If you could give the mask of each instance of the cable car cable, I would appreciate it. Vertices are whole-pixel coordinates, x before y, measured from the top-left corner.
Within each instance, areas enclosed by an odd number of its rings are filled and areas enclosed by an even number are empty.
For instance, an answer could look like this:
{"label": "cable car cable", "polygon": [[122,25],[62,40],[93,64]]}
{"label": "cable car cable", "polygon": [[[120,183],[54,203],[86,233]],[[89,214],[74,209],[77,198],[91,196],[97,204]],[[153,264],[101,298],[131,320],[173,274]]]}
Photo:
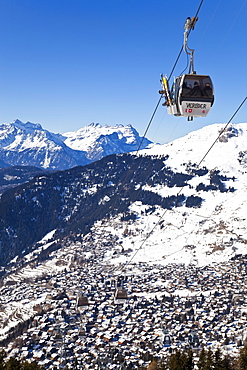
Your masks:
{"label": "cable car cable", "polygon": [[[161,95],[158,101],[150,119],[147,126],[140,143],[135,153],[132,154],[135,156],[137,156],[141,148],[143,142],[145,138],[153,120],[158,108],[160,103],[162,99],[162,95]],[[168,82],[169,81],[172,75],[180,57],[183,51],[184,47],[184,45],[182,45],[182,46],[177,57],[172,69],[168,78]],[[196,13],[194,19],[197,19],[197,17],[204,1],[205,0],[201,0]],[[192,28],[188,31],[188,35],[189,35],[191,31],[194,28]],[[126,177],[127,179],[127,175],[126,173]],[[152,232],[153,231],[151,231],[150,236]],[[141,245],[140,249],[142,247]],[[133,160],[134,162],[134,157]],[[164,216],[163,214],[162,217]],[[144,240],[144,242],[143,245],[145,242]]]}
{"label": "cable car cable", "polygon": [[160,97],[157,104],[155,108],[148,124],[145,131],[141,141],[135,154],[136,155],[137,155],[141,148],[141,146],[146,136],[151,124],[156,113],[159,105],[162,98],[162,96],[160,96]]}
{"label": "cable car cable", "polygon": [[247,98],[247,95],[245,98],[236,110],[230,119],[225,126],[221,131],[218,136],[213,143],[204,156],[198,164],[199,167],[203,161],[211,150],[216,143],[220,136],[224,133],[226,129],[233,119],[238,112],[241,108],[245,102]]}
{"label": "cable car cable", "polygon": [[228,42],[229,38],[229,33],[231,33],[231,30],[235,23],[236,23],[237,19],[240,15],[241,13],[242,15],[242,11],[246,4],[247,0],[245,0],[238,12],[234,19],[233,20],[231,24],[228,28],[228,30],[224,35],[224,39],[220,41],[223,46],[226,41]]}
{"label": "cable car cable", "polygon": [[[184,45],[182,45],[182,46],[175,62],[172,70],[167,80],[168,80],[168,83],[174,71],[180,57],[183,51]],[[202,6],[204,0],[201,0],[201,1],[197,10],[196,14],[194,18],[196,18],[197,17]],[[191,28],[188,32],[188,37],[191,31]]]}
{"label": "cable car cable", "polygon": [[[133,153],[134,156],[138,156],[137,155],[140,150],[144,140],[150,127],[158,108],[162,99],[162,95],[161,95],[158,101],[150,119],[147,126],[139,145],[135,153]],[[183,51],[184,47],[184,45],[182,45],[182,46],[177,57],[172,69],[168,78],[168,82],[169,81],[175,69],[179,59]],[[196,13],[194,19],[196,19],[199,13],[201,8],[204,1],[205,0],[201,0]],[[192,28],[188,31],[188,35],[189,35],[191,31],[194,28]],[[127,175],[126,173],[126,177],[127,179]],[[134,157],[133,160],[134,162]]]}
{"label": "cable car cable", "polygon": [[[214,145],[215,145],[219,138],[225,131],[230,123],[231,123],[233,119],[242,107],[246,100],[247,100],[247,95],[235,111],[233,115],[231,117],[214,142],[210,147],[206,153],[203,157],[199,162],[197,166],[199,166],[203,161],[212,149]],[[159,220],[158,220],[142,242],[140,246],[129,260],[123,267],[122,270],[124,270],[131,262],[135,257],[140,250],[141,250],[143,246],[149,238],[155,229],[164,217],[168,210],[167,208],[159,218]],[[177,196],[182,192],[185,186],[185,184],[179,191],[177,194]]]}
{"label": "cable car cable", "polygon": [[[136,156],[137,155],[146,136],[152,122],[157,110],[162,98],[162,96],[160,96],[160,97],[157,104],[155,108],[148,124],[145,131],[141,141],[136,152]],[[179,59],[183,51],[183,46],[184,48],[183,44],[179,53],[171,71],[168,78],[168,83],[175,69]],[[194,18],[196,18],[198,15],[204,0],[201,0],[201,1],[198,7],[196,14]],[[188,33],[188,35],[190,34],[191,30],[191,28]]]}
{"label": "cable car cable", "polygon": [[200,40],[202,40],[204,36],[205,32],[206,34],[208,29],[209,28],[211,23],[215,16],[215,14],[216,14],[220,4],[222,1],[223,0],[219,0],[218,4],[217,4],[213,13],[211,17],[207,22],[207,26],[205,28],[203,33],[200,38]]}

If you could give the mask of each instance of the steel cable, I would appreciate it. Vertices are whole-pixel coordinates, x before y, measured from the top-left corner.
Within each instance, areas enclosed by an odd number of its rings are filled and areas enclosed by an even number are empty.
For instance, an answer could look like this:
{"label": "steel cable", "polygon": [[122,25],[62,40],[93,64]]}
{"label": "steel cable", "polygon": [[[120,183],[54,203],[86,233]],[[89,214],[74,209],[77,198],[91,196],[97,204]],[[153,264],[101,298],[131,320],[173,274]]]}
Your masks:
{"label": "steel cable", "polygon": [[[216,143],[220,137],[226,130],[228,126],[239,111],[247,99],[247,95],[235,111],[234,113],[229,120],[213,143],[199,162],[197,166],[199,167],[201,164],[205,159]],[[145,238],[141,243],[140,247],[136,250],[134,254],[126,264],[125,264],[123,269],[125,269],[131,262],[142,248],[153,232],[163,219],[168,210],[167,208],[163,213],[159,218],[159,219],[155,224],[151,230],[146,236]],[[182,192],[185,186],[185,184],[179,191],[177,194],[177,196]]]}

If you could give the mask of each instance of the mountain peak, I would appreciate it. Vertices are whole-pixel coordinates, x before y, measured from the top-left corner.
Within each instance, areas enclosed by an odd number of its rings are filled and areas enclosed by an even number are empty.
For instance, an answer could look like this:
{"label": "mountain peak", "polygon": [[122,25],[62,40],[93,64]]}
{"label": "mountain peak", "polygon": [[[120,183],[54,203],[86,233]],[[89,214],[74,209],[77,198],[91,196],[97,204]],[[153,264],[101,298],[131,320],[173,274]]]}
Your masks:
{"label": "mountain peak", "polygon": [[[135,151],[139,146],[141,139],[137,131],[130,125],[124,126],[118,123],[116,126],[102,125],[94,122],[74,132],[69,132],[63,135],[50,132],[42,128],[41,124],[28,122],[25,123],[17,118],[13,123],[0,125],[0,146],[1,152],[0,161],[2,161],[7,165],[22,165],[40,167],[40,168],[61,170],[80,165],[84,165],[96,160],[98,160],[107,155]],[[144,139],[142,147],[145,148],[151,143],[148,139]]]}
{"label": "mountain peak", "polygon": [[36,130],[43,130],[42,126],[38,123],[33,123],[28,121],[25,123],[18,119],[17,119],[11,124],[18,128],[27,132],[32,132]]}
{"label": "mountain peak", "polygon": [[[98,160],[107,155],[111,154],[131,152],[137,150],[142,140],[137,131],[129,124],[125,126],[121,124],[116,124],[115,126],[105,125],[103,126],[98,123],[90,123],[90,124],[76,131],[64,133],[63,136],[67,138],[63,142],[72,149],[77,150],[83,150],[87,152],[87,158],[91,161]],[[142,148],[147,148],[152,142],[145,138],[142,143]]]}
{"label": "mountain peak", "polygon": [[85,127],[96,127],[101,128],[102,126],[98,123],[90,122],[92,123],[88,124],[89,125]]}
{"label": "mountain peak", "polygon": [[32,123],[28,121],[25,123],[18,119],[16,119],[15,121],[14,119],[13,125],[15,125],[15,126],[24,130],[43,130],[42,126],[38,123]]}

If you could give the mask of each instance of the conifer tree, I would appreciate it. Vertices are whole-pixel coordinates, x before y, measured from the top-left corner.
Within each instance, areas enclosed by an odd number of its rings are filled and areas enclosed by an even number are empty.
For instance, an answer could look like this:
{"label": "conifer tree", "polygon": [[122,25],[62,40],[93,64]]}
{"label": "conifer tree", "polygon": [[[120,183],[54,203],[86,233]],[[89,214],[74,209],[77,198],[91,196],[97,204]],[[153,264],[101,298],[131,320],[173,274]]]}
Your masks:
{"label": "conifer tree", "polygon": [[3,370],[5,365],[4,361],[5,363],[6,354],[4,350],[1,350],[0,353],[0,370]]}
{"label": "conifer tree", "polygon": [[221,352],[219,348],[215,351],[214,356],[214,370],[225,370],[225,367],[223,357]]}
{"label": "conifer tree", "polygon": [[192,351],[187,352],[189,353],[183,352],[181,352],[177,350],[174,354],[171,355],[168,362],[168,366],[169,370],[191,370],[194,368],[193,361],[193,356]]}
{"label": "conifer tree", "polygon": [[4,368],[6,370],[20,370],[20,360],[19,362],[16,358],[12,357],[7,361],[7,362]]}
{"label": "conifer tree", "polygon": [[187,354],[186,369],[187,370],[192,370],[194,367],[193,357],[193,353],[191,349],[190,348]]}
{"label": "conifer tree", "polygon": [[197,365],[198,369],[200,370],[204,370],[206,369],[207,355],[205,348],[203,347],[200,353],[199,359]]}
{"label": "conifer tree", "polygon": [[240,351],[238,363],[239,363],[239,369],[242,370],[247,370],[247,344],[245,344],[245,345]]}
{"label": "conifer tree", "polygon": [[208,352],[207,350],[206,362],[206,366],[204,370],[213,370],[214,368],[214,362],[213,353],[211,349],[209,348]]}
{"label": "conifer tree", "polygon": [[21,364],[21,365],[19,369],[24,370],[41,370],[41,367],[35,362],[31,362],[31,363],[27,361],[26,361],[22,363]]}
{"label": "conifer tree", "polygon": [[223,369],[226,370],[236,370],[237,368],[237,364],[233,364],[235,363],[235,359],[233,362],[233,360],[230,356],[226,355],[223,359]]}
{"label": "conifer tree", "polygon": [[168,362],[169,370],[181,370],[183,369],[182,364],[183,360],[182,359],[181,352],[178,350],[176,350],[176,352],[172,354],[171,355]]}
{"label": "conifer tree", "polygon": [[158,370],[157,360],[156,362],[156,360],[152,360],[152,361],[149,365],[147,369],[148,370]]}

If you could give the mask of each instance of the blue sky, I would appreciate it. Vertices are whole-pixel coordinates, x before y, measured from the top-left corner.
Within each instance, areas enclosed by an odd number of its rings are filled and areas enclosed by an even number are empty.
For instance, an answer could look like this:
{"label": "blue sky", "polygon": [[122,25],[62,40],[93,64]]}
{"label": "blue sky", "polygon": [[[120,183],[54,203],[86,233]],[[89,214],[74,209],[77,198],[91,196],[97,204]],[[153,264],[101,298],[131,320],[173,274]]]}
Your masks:
{"label": "blue sky", "polygon": [[[74,131],[92,122],[98,122],[104,125],[131,124],[143,135],[159,98],[160,80],[160,73],[169,75],[182,45],[185,19],[196,14],[200,0],[176,0],[172,1],[160,0],[35,0],[1,0],[0,7],[0,123],[11,122],[15,119],[40,123],[45,128],[53,132]],[[195,68],[198,74],[209,74],[213,80],[215,88],[215,104],[207,118],[196,118],[193,122],[187,122],[186,118],[178,118],[167,115],[166,109],[160,105],[147,135],[152,141],[165,143],[211,123],[227,122],[247,93],[247,0],[204,0],[196,27],[189,37],[189,46],[195,50]],[[236,122],[247,122],[247,102],[233,121]],[[173,76],[179,75],[186,66],[186,56],[183,52]]]}

